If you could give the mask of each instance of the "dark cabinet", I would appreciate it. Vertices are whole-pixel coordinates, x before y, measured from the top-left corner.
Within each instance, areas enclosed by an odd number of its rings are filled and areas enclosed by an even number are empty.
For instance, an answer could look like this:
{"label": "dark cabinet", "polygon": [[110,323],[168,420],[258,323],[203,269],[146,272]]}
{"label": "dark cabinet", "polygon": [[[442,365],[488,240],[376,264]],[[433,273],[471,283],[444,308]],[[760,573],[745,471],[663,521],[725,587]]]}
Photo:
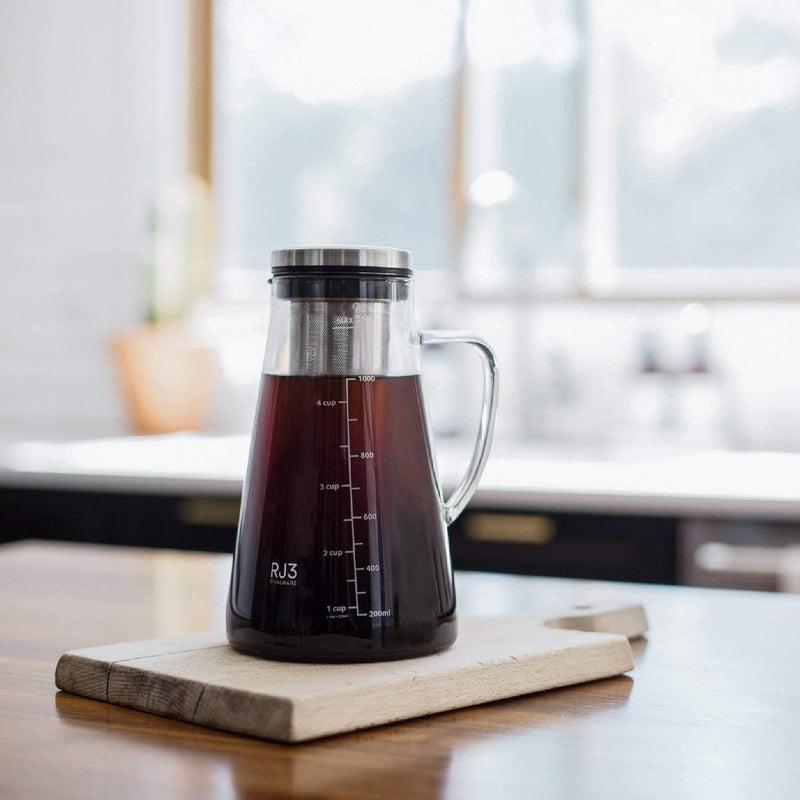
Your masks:
{"label": "dark cabinet", "polygon": [[[610,580],[668,583],[678,583],[678,520],[667,518],[617,515],[498,511],[471,506],[450,529],[452,559],[456,569]],[[0,540],[36,538],[219,552],[233,552],[239,505],[239,497],[191,496],[4,488],[0,490]]]}
{"label": "dark cabinet", "polygon": [[235,540],[239,498],[217,498],[101,492],[81,492],[61,490],[14,489],[0,489],[0,541],[37,538],[135,546],[158,547],[216,552],[232,552]]}
{"label": "dark cabinet", "polygon": [[459,569],[510,573],[658,583],[678,583],[678,520],[670,518],[587,514],[530,512],[524,513],[471,509],[451,526],[450,539],[453,562]]}

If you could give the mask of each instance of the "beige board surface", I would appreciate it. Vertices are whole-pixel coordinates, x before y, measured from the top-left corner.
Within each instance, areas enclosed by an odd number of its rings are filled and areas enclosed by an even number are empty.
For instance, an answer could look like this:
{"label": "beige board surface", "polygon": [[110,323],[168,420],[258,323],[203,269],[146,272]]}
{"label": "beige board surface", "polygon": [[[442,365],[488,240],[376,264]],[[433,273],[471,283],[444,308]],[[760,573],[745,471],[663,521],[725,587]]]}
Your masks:
{"label": "beige board surface", "polygon": [[297,742],[617,675],[634,668],[628,640],[647,631],[646,615],[640,605],[613,603],[585,605],[536,614],[460,618],[458,639],[450,649],[432,656],[389,662],[353,664],[312,664],[269,661],[236,652],[228,646],[224,632],[215,632],[102,646],[66,652],[56,667],[56,686],[71,693],[219,729],[282,742]]}

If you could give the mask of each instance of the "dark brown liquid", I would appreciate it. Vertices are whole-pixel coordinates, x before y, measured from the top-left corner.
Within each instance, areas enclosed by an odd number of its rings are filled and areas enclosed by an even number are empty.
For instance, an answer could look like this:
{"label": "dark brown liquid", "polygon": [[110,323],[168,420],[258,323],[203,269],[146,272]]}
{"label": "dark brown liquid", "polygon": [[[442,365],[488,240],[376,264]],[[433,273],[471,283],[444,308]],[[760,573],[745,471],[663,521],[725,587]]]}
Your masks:
{"label": "dark brown liquid", "polygon": [[446,648],[456,639],[455,600],[446,536],[433,470],[418,376],[351,378],[264,375],[262,381],[234,563],[228,614],[228,638],[236,648],[272,658],[321,661],[377,660],[421,655]]}

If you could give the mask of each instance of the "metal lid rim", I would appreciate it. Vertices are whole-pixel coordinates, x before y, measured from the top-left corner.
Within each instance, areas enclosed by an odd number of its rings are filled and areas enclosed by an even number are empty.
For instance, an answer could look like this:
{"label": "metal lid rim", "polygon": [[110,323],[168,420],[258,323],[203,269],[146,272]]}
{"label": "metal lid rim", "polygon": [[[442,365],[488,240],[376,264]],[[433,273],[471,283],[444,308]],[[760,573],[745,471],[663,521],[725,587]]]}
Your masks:
{"label": "metal lid rim", "polygon": [[274,272],[278,270],[300,269],[304,271],[312,268],[329,270],[337,268],[371,270],[401,270],[411,273],[412,256],[409,251],[394,248],[365,246],[329,247],[317,247],[295,248],[276,250],[272,252],[271,263]]}

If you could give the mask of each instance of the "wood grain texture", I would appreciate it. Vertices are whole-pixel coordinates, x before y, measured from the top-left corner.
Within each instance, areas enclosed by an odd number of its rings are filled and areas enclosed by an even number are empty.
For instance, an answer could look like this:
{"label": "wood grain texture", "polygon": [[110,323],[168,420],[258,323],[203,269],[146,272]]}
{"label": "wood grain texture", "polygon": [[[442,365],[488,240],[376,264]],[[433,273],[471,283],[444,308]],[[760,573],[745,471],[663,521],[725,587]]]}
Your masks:
{"label": "wood grain texture", "polygon": [[230,564],[229,557],[82,545],[23,543],[0,547],[0,798],[78,800],[90,798],[333,798],[337,800],[562,798],[588,800],[690,800],[713,797],[783,800],[800,796],[800,697],[796,685],[800,666],[800,597],[755,593],[466,573],[455,576],[461,615],[520,613],[570,603],[577,595],[591,604],[610,595],[645,605],[653,635],[631,642],[637,668],[628,675],[511,699],[292,746],[241,736],[55,691],[52,674],[59,655],[70,648],[141,639],[167,639],[180,633],[222,628]]}
{"label": "wood grain texture", "polygon": [[231,650],[223,633],[207,633],[85,649],[64,654],[56,666],[56,685],[64,691],[214,728],[282,742],[298,742],[564,686],[619,675],[634,667],[627,636],[640,636],[648,629],[642,607],[624,603],[585,606],[552,612],[461,620],[457,644],[444,652],[422,658],[367,664],[300,664],[263,660]]}

